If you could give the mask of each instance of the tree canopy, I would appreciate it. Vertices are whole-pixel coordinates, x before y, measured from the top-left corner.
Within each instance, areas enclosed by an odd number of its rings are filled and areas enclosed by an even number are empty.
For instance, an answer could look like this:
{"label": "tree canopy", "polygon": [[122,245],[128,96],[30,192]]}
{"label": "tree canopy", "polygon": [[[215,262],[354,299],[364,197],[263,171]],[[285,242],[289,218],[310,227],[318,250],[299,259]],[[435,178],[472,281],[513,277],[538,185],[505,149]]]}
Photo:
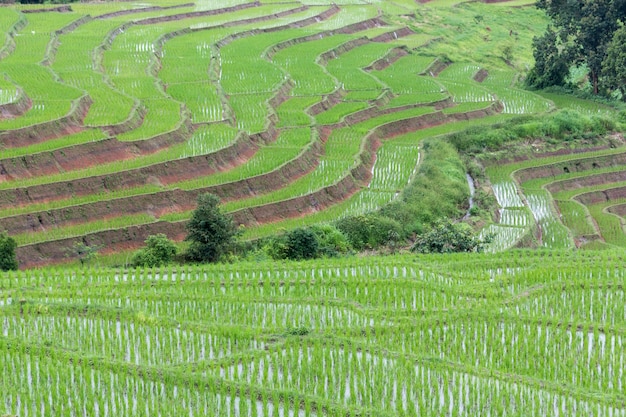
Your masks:
{"label": "tree canopy", "polygon": [[543,9],[552,20],[554,28],[549,27],[542,38],[536,38],[534,42],[534,53],[537,64],[528,81],[530,85],[541,88],[549,81],[554,85],[558,85],[562,81],[560,76],[554,77],[554,71],[551,76],[543,77],[543,70],[557,70],[558,75],[563,62],[567,67],[575,65],[586,65],[589,71],[589,78],[595,94],[605,87],[602,75],[604,62],[614,35],[626,18],[626,0],[538,0],[536,4],[538,8]]}
{"label": "tree canopy", "polygon": [[222,212],[219,206],[220,202],[219,197],[209,193],[199,195],[197,208],[194,211],[191,218],[186,227],[188,233],[185,240],[190,242],[186,255],[189,260],[196,262],[217,262],[232,250],[236,242],[236,238],[238,234],[238,229],[231,216]]}
{"label": "tree canopy", "polygon": [[18,268],[18,263],[15,251],[17,247],[17,244],[15,240],[4,232],[0,234],[0,271],[17,270]]}

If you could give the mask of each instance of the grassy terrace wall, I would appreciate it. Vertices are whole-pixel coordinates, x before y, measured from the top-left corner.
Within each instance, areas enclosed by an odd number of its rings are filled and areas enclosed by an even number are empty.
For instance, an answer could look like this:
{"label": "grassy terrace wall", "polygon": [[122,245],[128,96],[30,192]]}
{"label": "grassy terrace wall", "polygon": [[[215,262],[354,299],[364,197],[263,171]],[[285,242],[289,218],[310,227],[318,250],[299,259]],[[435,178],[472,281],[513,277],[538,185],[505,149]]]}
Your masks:
{"label": "grassy terrace wall", "polygon": [[[547,24],[537,10],[503,5],[431,3],[422,6],[412,1],[382,2],[375,5],[247,2],[199,4],[154,1],[137,10],[126,3],[72,4],[69,8],[33,10],[26,6],[0,9],[0,28],[7,34],[0,65],[9,93],[0,108],[0,227],[19,241],[18,255],[22,268],[65,261],[68,250],[75,242],[93,243],[112,251],[139,247],[148,234],[162,232],[179,241],[198,193],[215,192],[251,236],[262,235],[269,222],[280,228],[283,221],[323,222],[381,207],[394,199],[418,164],[416,150],[411,159],[401,156],[402,146],[417,146],[423,137],[460,130],[466,126],[492,123],[519,114],[540,113],[554,108],[552,101],[515,87],[514,81],[532,59],[529,40]],[[516,58],[505,63],[505,51],[512,52]],[[467,49],[467,56],[454,52]]]}

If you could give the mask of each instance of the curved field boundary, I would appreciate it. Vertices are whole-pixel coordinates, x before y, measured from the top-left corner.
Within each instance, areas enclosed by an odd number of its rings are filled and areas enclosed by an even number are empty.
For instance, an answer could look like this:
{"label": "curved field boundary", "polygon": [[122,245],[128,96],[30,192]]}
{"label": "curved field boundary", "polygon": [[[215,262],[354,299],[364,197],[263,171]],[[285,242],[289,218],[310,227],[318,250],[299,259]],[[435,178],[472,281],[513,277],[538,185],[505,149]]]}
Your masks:
{"label": "curved field boundary", "polygon": [[62,28],[56,31],[52,34],[50,42],[49,42],[41,65],[46,66],[51,66],[54,61],[57,51],[58,46],[60,45],[59,36],[70,33],[80,26],[94,19],[90,16],[85,16],[74,21]]}
{"label": "curved field boundary", "polygon": [[71,12],[73,11],[70,5],[62,5],[62,6],[47,8],[29,9],[25,9],[20,12],[27,14],[32,13],[44,13],[53,12],[64,13]]}
{"label": "curved field boundary", "polygon": [[24,92],[20,87],[17,87],[18,95],[17,99],[13,102],[0,105],[0,120],[13,118],[18,117],[22,115],[30,109],[32,108],[32,101]]}
{"label": "curved field boundary", "polygon": [[588,206],[590,205],[618,200],[626,198],[626,186],[621,186],[617,187],[608,188],[603,190],[587,192],[576,195],[573,199],[583,204]]}
{"label": "curved field boundary", "polygon": [[[582,155],[578,158],[574,158],[566,161],[545,165],[541,165],[533,167],[522,169],[515,172],[515,178],[521,183],[540,178],[555,177],[565,173],[591,171],[594,169],[617,166],[626,164],[626,153],[615,154],[603,156],[586,157]],[[598,148],[588,149],[587,152],[592,152],[598,150]],[[579,151],[578,154],[584,153]],[[552,154],[548,156],[556,156]],[[562,153],[565,155],[569,153]]]}
{"label": "curved field boundary", "polygon": [[405,46],[400,46],[392,49],[383,57],[363,69],[368,72],[373,71],[380,71],[390,66],[398,60],[404,56],[408,55],[410,50]]}
{"label": "curved field boundary", "polygon": [[169,10],[181,8],[193,7],[196,4],[192,3],[184,3],[184,4],[169,6],[153,6],[136,9],[118,11],[99,15],[93,18],[99,20],[108,19],[135,14],[157,11]]}
{"label": "curved field boundary", "polygon": [[6,35],[6,42],[0,51],[0,60],[5,58],[11,54],[14,50],[16,46],[14,39],[17,33],[23,29],[27,24],[27,20],[24,15],[20,15],[17,21],[9,30]]}
{"label": "curved field boundary", "polygon": [[61,118],[33,125],[18,129],[10,130],[0,133],[0,145],[7,148],[14,148],[26,146],[39,143],[65,135],[78,132],[84,130],[82,123],[91,105],[92,101],[88,95],[84,95],[73,103],[72,108],[68,114]]}
{"label": "curved field boundary", "polygon": [[595,174],[590,173],[581,177],[551,182],[545,188],[552,193],[563,191],[579,189],[580,188],[590,187],[624,181],[626,181],[626,171],[620,171],[616,172]]}

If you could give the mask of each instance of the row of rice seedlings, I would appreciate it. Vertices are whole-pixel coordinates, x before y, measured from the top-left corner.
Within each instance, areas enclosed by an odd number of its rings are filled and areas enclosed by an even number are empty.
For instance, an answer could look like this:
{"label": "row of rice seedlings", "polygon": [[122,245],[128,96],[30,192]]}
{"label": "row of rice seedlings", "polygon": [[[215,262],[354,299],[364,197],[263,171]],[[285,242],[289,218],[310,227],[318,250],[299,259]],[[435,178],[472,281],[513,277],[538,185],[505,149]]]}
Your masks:
{"label": "row of rice seedlings", "polygon": [[276,108],[276,113],[278,117],[278,127],[312,126],[312,117],[306,113],[306,109],[307,109],[316,103],[322,100],[322,98],[318,96],[306,96],[302,97],[291,97]]}
{"label": "row of rice seedlings", "polygon": [[372,42],[365,44],[346,52],[331,60],[326,65],[327,71],[335,77],[341,84],[343,90],[375,90],[381,92],[384,86],[369,74],[362,69],[378,59],[382,58],[391,48],[389,44]]}
{"label": "row of rice seedlings", "polygon": [[490,236],[492,241],[487,245],[486,250],[489,252],[501,252],[511,248],[518,242],[528,233],[528,229],[523,227],[500,224],[491,224],[481,230],[479,235],[481,239]]}
{"label": "row of rice seedlings", "polygon": [[337,47],[359,35],[334,35],[313,41],[300,43],[281,50],[274,55],[272,59],[273,63],[284,70],[293,81],[294,85],[291,95],[324,95],[333,92],[337,87],[338,81],[316,62],[320,54]]}
{"label": "row of rice seedlings", "polygon": [[625,223],[624,219],[614,214],[606,212],[606,207],[617,204],[624,203],[624,199],[590,205],[586,206],[598,227],[601,235],[605,242],[614,245],[622,247],[626,247],[626,230],[624,227]]}
{"label": "row of rice seedlings", "polygon": [[227,171],[216,173],[210,176],[190,180],[171,184],[168,188],[178,188],[189,190],[236,181],[268,173],[287,163],[299,155],[306,147],[310,145],[315,138],[310,128],[296,128],[282,131],[276,141],[260,148],[247,162]]}
{"label": "row of rice seedlings", "polygon": [[220,48],[220,61],[221,73],[220,82],[226,94],[233,95],[251,95],[261,93],[266,94],[273,91],[285,80],[286,76],[277,66],[267,60],[263,55],[266,50],[276,44],[296,36],[299,31],[295,30],[284,30],[237,39]]}
{"label": "row of rice seedlings", "polygon": [[20,96],[20,92],[16,86],[7,79],[0,77],[0,105],[8,104],[16,102]]}
{"label": "row of rice seedlings", "polygon": [[482,85],[490,91],[502,104],[504,108],[503,114],[514,114],[543,113],[552,109],[552,103],[539,95],[528,91],[517,89],[512,87],[516,74],[512,71],[491,71],[488,77],[483,81]]}
{"label": "row of rice seedlings", "polygon": [[72,32],[58,36],[59,44],[52,65],[53,70],[60,76],[64,83],[87,92],[93,101],[84,123],[89,126],[102,126],[119,124],[128,118],[135,104],[132,98],[121,93],[105,82],[104,74],[98,73],[94,65],[96,48],[103,42],[103,34],[111,31],[117,27],[119,23],[107,20],[92,20],[81,25]]}
{"label": "row of rice seedlings", "polygon": [[19,246],[76,237],[83,236],[87,234],[96,232],[123,228],[128,226],[145,224],[154,222],[155,218],[151,215],[146,213],[141,214],[127,215],[119,217],[89,221],[84,223],[69,226],[49,228],[42,228],[29,233],[18,234],[12,236]]}
{"label": "row of rice seedlings", "polygon": [[608,280],[603,283],[596,283],[590,284],[584,281],[546,286],[534,292],[528,297],[523,298],[508,308],[516,314],[525,314],[533,317],[546,318],[558,317],[565,322],[589,322],[600,323],[613,327],[626,327],[626,315],[624,309],[625,294],[623,287],[624,281],[623,276]]}
{"label": "row of rice seedlings", "polygon": [[575,97],[571,97],[568,95],[541,91],[536,93],[553,102],[556,107],[560,109],[572,109],[580,113],[590,115],[611,115],[615,113],[615,109],[606,105],[595,101],[582,99]]}
{"label": "row of rice seedlings", "polygon": [[201,126],[195,130],[191,137],[186,143],[185,149],[181,151],[180,158],[184,158],[208,154],[231,145],[236,138],[238,133],[236,129],[228,125],[222,124],[206,125]]}
{"label": "row of rice seedlings", "polygon": [[[86,293],[79,288],[41,291],[21,290],[19,296],[32,301],[34,309],[52,309],[58,303],[64,304],[88,305],[92,308],[108,307],[116,311],[124,309],[144,315],[147,323],[174,318],[179,322],[195,322],[240,325],[265,328],[306,327],[315,328],[364,326],[387,322],[392,317],[429,311],[462,310],[484,306],[490,301],[492,290],[481,288],[465,288],[461,291],[433,277],[426,277],[422,271],[396,265],[376,270],[362,266],[352,266],[349,271],[361,271],[374,282],[370,283],[348,277],[344,268],[314,268],[319,278],[305,281],[283,271],[267,269],[256,273],[220,274],[209,276],[201,281],[186,279],[184,285],[166,281],[174,272],[142,270],[129,271],[128,282],[107,283]],[[138,284],[138,282],[152,282],[150,290]],[[382,273],[399,275],[398,279],[383,277]],[[418,278],[401,278],[413,274]],[[312,296],[319,301],[310,302]],[[120,298],[120,291],[127,295]],[[93,277],[85,281],[94,281]]]}
{"label": "row of rice seedlings", "polygon": [[[64,312],[60,315],[50,315],[43,312],[47,305],[32,306],[34,311],[28,311],[29,306],[24,306],[21,313],[15,315],[5,313],[0,319],[3,337],[16,338],[29,343],[45,342],[54,343],[55,347],[79,352],[87,356],[96,356],[112,360],[117,360],[141,366],[164,366],[219,359],[250,349],[264,349],[264,343],[255,339],[251,333],[241,329],[229,328],[224,321],[220,326],[204,330],[192,330],[173,327],[164,327],[150,321],[156,321],[156,317],[148,317],[142,310],[136,310],[135,316],[126,318],[84,317],[82,313],[75,312]],[[182,321],[184,316],[176,315],[177,320]]]}
{"label": "row of rice seedlings", "polygon": [[[296,398],[286,398],[266,391],[240,390],[231,385],[218,383],[215,379],[189,381],[172,372],[167,372],[160,377],[146,378],[146,373],[138,368],[128,369],[115,365],[99,366],[79,361],[76,357],[68,359],[7,350],[5,345],[1,355],[0,373],[3,377],[1,386],[6,394],[2,412],[20,415],[98,416],[128,415],[151,416],[162,414],[191,416],[216,415],[239,417],[252,415],[267,416],[311,417],[316,416],[310,399],[291,394]],[[337,412],[329,415],[336,417],[343,414]]]}
{"label": "row of rice seedlings", "polygon": [[[483,374],[479,376],[429,361],[416,361],[414,357],[404,354],[383,354],[377,349],[368,350],[353,343],[321,342],[318,338],[309,343],[294,340],[282,349],[271,352],[265,357],[243,366],[231,366],[221,371],[220,376],[233,381],[240,380],[274,389],[291,386],[298,390],[331,399],[346,406],[365,407],[395,415],[434,415],[467,416],[482,412],[486,415],[583,415],[597,409],[600,415],[608,415],[614,411],[618,416],[624,411],[616,404],[600,400],[581,400],[574,392],[558,393],[545,390],[536,385],[520,383]],[[391,350],[402,345],[396,343],[386,344]]]}
{"label": "row of rice seedlings", "polygon": [[268,100],[274,96],[273,92],[265,93],[243,94],[232,95],[227,98],[234,114],[234,121],[237,128],[248,133],[256,133],[264,131],[267,127],[270,110]]}
{"label": "row of rice seedlings", "polygon": [[56,119],[68,114],[74,101],[83,95],[81,91],[58,82],[50,70],[39,64],[44,58],[50,39],[50,33],[55,30],[68,24],[77,17],[73,15],[56,14],[48,17],[31,13],[28,17],[28,25],[14,36],[16,46],[14,51],[0,62],[0,69],[10,80],[23,89],[24,93],[33,101],[33,107],[23,115],[19,117],[0,121],[0,129],[6,130],[19,128]]}
{"label": "row of rice seedlings", "polygon": [[[396,95],[411,94],[426,94],[425,99],[418,102],[426,103],[434,101],[433,98],[440,100],[445,99],[447,95],[444,87],[433,78],[429,76],[423,76],[419,75],[419,69],[420,60],[424,61],[423,56],[418,60],[414,59],[418,55],[408,55],[401,58],[392,65],[381,71],[373,72],[373,75],[392,90]],[[411,64],[415,65],[410,72],[405,72],[407,64]]]}
{"label": "row of rice seedlings", "polygon": [[574,246],[569,230],[563,225],[554,207],[552,198],[546,190],[526,191],[526,200],[536,222],[541,229],[541,244],[546,247],[553,248],[570,248]]}
{"label": "row of rice seedlings", "polygon": [[186,143],[181,143],[155,153],[127,160],[121,160],[95,166],[79,170],[74,170],[42,177],[26,178],[13,181],[0,183],[0,189],[6,189],[20,187],[26,187],[57,182],[73,180],[91,176],[108,174],[145,167],[151,165],[168,161],[180,157],[189,152],[188,147]]}
{"label": "row of rice seedlings", "polygon": [[570,200],[559,200],[555,199],[554,201],[560,214],[560,218],[565,227],[569,229],[575,238],[596,235],[599,233],[595,226],[587,208],[579,202]]}
{"label": "row of rice seedlings", "polygon": [[317,123],[321,125],[326,125],[338,123],[347,115],[369,107],[369,103],[362,101],[345,101],[339,103],[336,105],[331,107],[325,111],[314,116]]}
{"label": "row of rice seedlings", "polygon": [[482,321],[457,319],[454,323],[425,326],[407,334],[384,335],[390,346],[403,346],[403,352],[436,357],[440,359],[451,358],[455,361],[474,367],[500,371],[507,374],[524,375],[569,386],[571,391],[581,389],[606,395],[623,396],[624,384],[625,337],[612,332],[598,330],[598,326],[576,329],[542,323],[494,320]]}
{"label": "row of rice seedlings", "polygon": [[53,151],[77,145],[101,140],[106,138],[106,134],[100,130],[94,129],[89,129],[76,133],[63,136],[56,139],[46,141],[23,147],[3,149],[2,154],[2,159],[7,159]]}

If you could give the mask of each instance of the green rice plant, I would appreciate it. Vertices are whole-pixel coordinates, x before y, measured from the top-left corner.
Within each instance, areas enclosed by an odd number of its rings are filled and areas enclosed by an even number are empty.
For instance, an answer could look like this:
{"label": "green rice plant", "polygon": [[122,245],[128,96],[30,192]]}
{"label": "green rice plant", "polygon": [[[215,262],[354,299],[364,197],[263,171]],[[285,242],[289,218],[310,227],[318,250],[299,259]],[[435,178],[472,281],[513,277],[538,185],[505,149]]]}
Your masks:
{"label": "green rice plant", "polygon": [[274,94],[270,92],[269,93],[243,94],[232,95],[228,97],[229,103],[234,113],[235,124],[238,129],[251,133],[257,133],[265,130],[269,121],[268,119],[270,112],[268,101]]}
{"label": "green rice plant", "polygon": [[52,151],[95,141],[98,141],[106,138],[106,135],[102,131],[94,129],[89,129],[78,133],[63,136],[57,139],[41,142],[33,145],[17,148],[12,148],[3,150],[2,155],[3,158],[12,158],[46,152]]}
{"label": "green rice plant", "polygon": [[316,96],[307,96],[303,97],[291,97],[283,103],[275,110],[279,120],[278,127],[310,126],[312,123],[311,115],[310,117],[305,110],[321,100],[323,98]]}
{"label": "green rice plant", "polygon": [[346,102],[341,102],[325,111],[316,115],[315,119],[318,124],[325,125],[331,124],[338,123],[346,116],[369,107],[369,104],[365,102],[360,102],[344,101]]}
{"label": "green rice plant", "polygon": [[87,92],[93,101],[84,123],[87,125],[98,126],[112,125],[121,123],[128,117],[135,103],[132,98],[118,91],[107,84],[102,74],[98,72],[95,63],[96,58],[94,52],[103,41],[103,34],[112,31],[119,24],[113,21],[101,20],[91,20],[79,26],[72,32],[58,36],[58,45],[51,67],[66,84]]}
{"label": "green rice plant", "polygon": [[343,89],[348,91],[357,90],[369,90],[382,91],[383,85],[363,69],[375,61],[383,57],[391,48],[389,44],[372,42],[365,44],[346,52],[331,60],[326,65],[327,71],[335,77],[340,82]]}
{"label": "green rice plant", "polygon": [[82,236],[86,234],[99,231],[117,229],[133,225],[137,225],[151,223],[155,220],[153,216],[146,214],[139,214],[135,215],[129,215],[122,217],[100,220],[91,221],[71,226],[55,228],[51,228],[41,231],[44,233],[28,233],[12,236],[19,245],[24,245]]}
{"label": "green rice plant", "polygon": [[291,94],[296,95],[324,95],[333,92],[337,87],[337,80],[331,75],[321,66],[317,62],[320,54],[333,49],[354,38],[354,35],[335,35],[309,42],[303,42],[281,50],[272,57],[272,62],[283,70],[293,82],[294,86]]}

